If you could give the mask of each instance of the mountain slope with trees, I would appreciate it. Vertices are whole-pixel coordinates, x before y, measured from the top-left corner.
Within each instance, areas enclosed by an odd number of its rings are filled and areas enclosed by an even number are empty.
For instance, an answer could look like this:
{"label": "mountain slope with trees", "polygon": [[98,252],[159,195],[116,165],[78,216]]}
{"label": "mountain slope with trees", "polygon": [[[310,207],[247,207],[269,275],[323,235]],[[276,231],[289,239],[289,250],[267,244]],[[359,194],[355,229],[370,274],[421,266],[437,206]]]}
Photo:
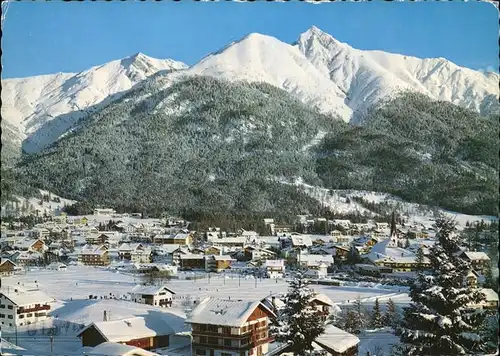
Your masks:
{"label": "mountain slope with trees", "polygon": [[161,76],[146,81],[107,107],[83,121],[78,129],[39,154],[28,157],[21,166],[21,171],[32,180],[33,185],[46,187],[55,193],[89,203],[110,205],[120,209],[154,212],[170,211],[178,213],[190,209],[215,212],[274,211],[284,209],[296,213],[317,209],[319,203],[291,187],[287,187],[270,180],[276,176],[302,176],[319,184],[314,171],[314,156],[310,151],[297,149],[308,144],[321,131],[332,131],[340,121],[309,109],[285,92],[267,84],[230,83],[207,77],[192,77],[164,89]]}
{"label": "mountain slope with trees", "polygon": [[356,189],[388,192],[407,200],[473,214],[497,215],[498,188],[498,141],[499,129],[498,122],[449,103],[433,101],[421,94],[406,92],[391,100],[375,107],[365,117],[363,126],[350,126],[326,136],[316,150],[318,155],[317,172],[325,187],[336,189]]}
{"label": "mountain slope with trees", "polygon": [[319,203],[297,188],[280,183],[275,179],[300,177],[309,184],[334,189],[360,189],[392,193],[407,200],[473,214],[495,215],[497,211],[498,159],[498,124],[493,120],[446,102],[436,102],[421,94],[405,93],[374,108],[366,114],[363,126],[354,126],[310,109],[285,91],[264,83],[229,82],[201,76],[186,77],[172,85],[167,76],[159,74],[142,82],[119,99],[81,120],[77,129],[40,153],[27,156],[17,168],[17,173],[29,178],[30,185],[82,202],[89,208],[95,205],[110,205],[118,209],[157,213],[167,210],[173,213],[254,213],[281,212],[292,214],[320,211]]}

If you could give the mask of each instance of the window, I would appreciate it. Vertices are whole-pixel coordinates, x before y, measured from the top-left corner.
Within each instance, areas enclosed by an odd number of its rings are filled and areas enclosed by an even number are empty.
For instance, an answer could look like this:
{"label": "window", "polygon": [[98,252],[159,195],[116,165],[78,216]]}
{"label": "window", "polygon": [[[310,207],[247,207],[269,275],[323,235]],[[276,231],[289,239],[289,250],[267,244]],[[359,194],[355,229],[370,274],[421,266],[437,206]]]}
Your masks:
{"label": "window", "polygon": [[8,315],[8,319],[13,319],[13,316],[12,315]]}
{"label": "window", "polygon": [[5,318],[5,314],[0,314],[0,318]]}
{"label": "window", "polygon": [[7,309],[13,309],[13,306],[11,305],[6,306],[9,308]]}
{"label": "window", "polygon": [[202,356],[206,355],[206,351],[203,349],[196,349],[195,352],[196,355],[204,355]]}
{"label": "window", "polygon": [[[224,339],[224,346],[231,346],[231,339]],[[223,356],[222,354],[221,356]]]}
{"label": "window", "polygon": [[21,313],[19,316],[19,319],[23,319],[24,317],[23,313],[22,315]]}
{"label": "window", "polygon": [[0,308],[3,308],[4,310],[5,306],[6,305],[1,304],[0,303]]}
{"label": "window", "polygon": [[219,355],[224,356],[232,356],[232,354],[228,353],[223,353],[223,352]]}
{"label": "window", "polygon": [[31,317],[34,315],[32,313],[28,313],[27,316],[27,317]]}

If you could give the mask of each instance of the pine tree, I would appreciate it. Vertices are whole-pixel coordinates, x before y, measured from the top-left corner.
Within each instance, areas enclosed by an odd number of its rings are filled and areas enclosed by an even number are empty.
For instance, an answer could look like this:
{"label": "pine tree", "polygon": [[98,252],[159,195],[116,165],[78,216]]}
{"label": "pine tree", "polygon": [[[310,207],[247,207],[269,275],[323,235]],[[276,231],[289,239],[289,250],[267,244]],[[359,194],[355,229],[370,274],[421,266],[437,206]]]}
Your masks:
{"label": "pine tree", "polygon": [[417,251],[415,258],[416,266],[416,272],[419,273],[423,273],[423,268],[424,268],[423,264],[425,260],[425,258],[422,246],[420,246]]}
{"label": "pine tree", "polygon": [[485,282],[484,287],[486,288],[490,288],[496,291],[497,290],[498,290],[499,285],[498,281],[498,277],[495,277],[493,276],[491,264],[487,267],[485,275]]}
{"label": "pine tree", "polygon": [[372,312],[371,319],[371,327],[375,328],[379,328],[383,327],[383,320],[382,315],[380,310],[380,306],[378,298],[376,298],[374,307]]}
{"label": "pine tree", "polygon": [[291,342],[291,349],[294,355],[303,355],[308,351],[313,349],[312,342],[325,331],[325,324],[322,318],[321,312],[313,307],[310,302],[316,293],[312,289],[308,287],[308,283],[303,274],[299,273],[295,279],[290,282],[288,292],[285,298],[285,307],[279,311],[278,316],[271,327],[271,331],[275,336],[277,341],[284,342]]}
{"label": "pine tree", "polygon": [[356,334],[360,332],[361,327],[359,318],[358,318],[357,314],[354,310],[348,309],[345,315],[343,329],[348,332]]}
{"label": "pine tree", "polygon": [[385,326],[396,327],[398,324],[398,320],[399,320],[394,301],[390,298],[388,299],[386,306],[386,311],[383,317],[383,325]]}
{"label": "pine tree", "polygon": [[437,242],[430,250],[429,258],[433,271],[432,275],[425,275],[419,271],[416,279],[410,289],[411,304],[404,312],[404,319],[398,331],[404,352],[407,356],[418,355],[430,355],[451,356],[469,354],[481,351],[484,345],[482,336],[476,332],[484,319],[484,312],[467,306],[484,300],[484,294],[463,284],[471,264],[454,253],[459,250],[458,237],[454,234],[455,223],[448,219],[438,218],[436,222],[437,232]]}

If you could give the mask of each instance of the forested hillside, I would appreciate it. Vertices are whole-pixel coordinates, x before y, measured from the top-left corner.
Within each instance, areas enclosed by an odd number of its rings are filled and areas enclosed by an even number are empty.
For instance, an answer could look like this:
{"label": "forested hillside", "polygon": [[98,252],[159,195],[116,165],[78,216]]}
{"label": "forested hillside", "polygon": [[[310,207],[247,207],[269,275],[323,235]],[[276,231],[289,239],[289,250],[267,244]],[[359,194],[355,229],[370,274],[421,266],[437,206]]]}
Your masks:
{"label": "forested hillside", "polygon": [[392,193],[408,200],[430,205],[436,205],[446,208],[472,214],[497,214],[498,198],[498,143],[499,129],[497,120],[481,117],[475,113],[446,102],[435,102],[420,94],[406,93],[375,108],[365,118],[364,127],[354,126],[326,136],[318,149],[317,172],[326,187],[374,190]]}
{"label": "forested hillside", "polygon": [[309,184],[340,189],[361,189],[392,193],[407,200],[473,214],[496,214],[498,197],[498,122],[449,103],[433,101],[420,94],[406,93],[371,110],[365,118],[363,126],[351,126],[338,119],[315,112],[284,91],[267,84],[222,81],[208,77],[191,77],[165,88],[161,74],[143,82],[116,101],[82,121],[79,128],[39,154],[26,157],[17,169],[33,186],[51,191],[58,195],[84,202],[90,208],[95,205],[109,205],[121,210],[149,212],[232,214],[279,212],[285,215],[319,211],[318,202],[294,187],[277,182],[275,178],[301,177]]}
{"label": "forested hillside", "polygon": [[41,153],[25,160],[20,169],[35,184],[62,196],[136,211],[181,211],[194,208],[199,211],[287,211],[298,213],[318,208],[317,202],[291,187],[284,186],[268,179],[277,176],[301,176],[317,184],[313,153],[299,149],[310,143],[320,131],[332,131],[336,125],[344,125],[340,121],[314,112],[283,91],[266,84],[236,84],[205,77],[193,77],[163,90],[160,77],[147,80],[117,101],[83,122],[80,128]]}

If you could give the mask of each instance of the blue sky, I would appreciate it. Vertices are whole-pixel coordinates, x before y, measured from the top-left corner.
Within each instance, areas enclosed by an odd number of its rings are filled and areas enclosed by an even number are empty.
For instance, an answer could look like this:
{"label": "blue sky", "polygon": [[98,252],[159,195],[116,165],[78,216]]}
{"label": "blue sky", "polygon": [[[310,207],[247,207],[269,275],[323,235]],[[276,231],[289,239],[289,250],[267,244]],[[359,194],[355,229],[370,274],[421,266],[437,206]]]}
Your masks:
{"label": "blue sky", "polygon": [[422,57],[444,57],[460,65],[476,69],[498,69],[498,12],[491,4],[472,2],[385,2],[377,1],[366,3],[342,2],[315,4],[300,2],[277,3],[265,2],[244,3],[232,2],[132,2],[114,2],[17,2],[11,4],[3,30],[2,47],[3,78],[28,76],[60,72],[75,72],[116,59],[126,57],[138,52],[157,58],[169,58],[193,64],[206,55],[252,32],[268,34],[290,43],[296,40],[300,33],[315,25],[339,40],[359,49],[377,49]]}

